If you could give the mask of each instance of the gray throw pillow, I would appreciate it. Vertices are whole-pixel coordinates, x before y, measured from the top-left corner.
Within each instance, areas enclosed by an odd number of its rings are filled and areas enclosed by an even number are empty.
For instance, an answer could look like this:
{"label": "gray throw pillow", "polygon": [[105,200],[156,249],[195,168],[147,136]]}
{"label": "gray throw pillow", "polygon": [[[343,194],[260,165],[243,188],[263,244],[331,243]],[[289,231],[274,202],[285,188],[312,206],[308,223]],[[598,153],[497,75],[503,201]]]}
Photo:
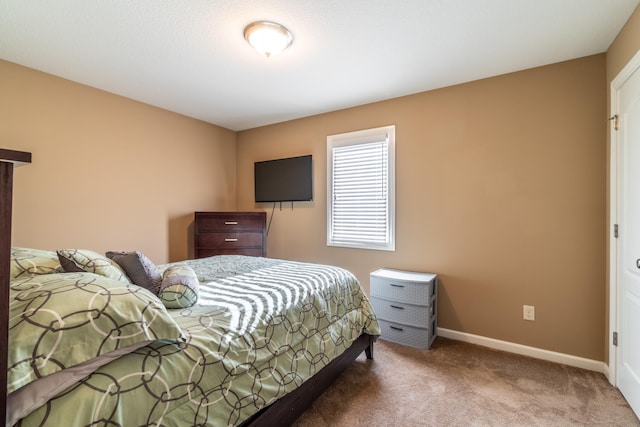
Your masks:
{"label": "gray throw pillow", "polygon": [[136,251],[129,252],[109,251],[105,253],[107,257],[116,263],[122,268],[133,283],[149,290],[156,295],[159,294],[162,281],[162,276],[156,265],[147,257],[143,253]]}

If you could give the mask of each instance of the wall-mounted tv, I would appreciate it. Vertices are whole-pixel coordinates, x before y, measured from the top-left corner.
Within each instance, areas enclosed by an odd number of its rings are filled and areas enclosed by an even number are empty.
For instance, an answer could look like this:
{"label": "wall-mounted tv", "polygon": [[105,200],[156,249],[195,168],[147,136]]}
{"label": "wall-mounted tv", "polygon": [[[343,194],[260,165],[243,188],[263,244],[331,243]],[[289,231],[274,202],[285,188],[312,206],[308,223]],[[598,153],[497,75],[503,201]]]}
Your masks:
{"label": "wall-mounted tv", "polygon": [[303,156],[255,162],[254,167],[255,195],[255,202],[311,201],[313,197],[312,155]]}

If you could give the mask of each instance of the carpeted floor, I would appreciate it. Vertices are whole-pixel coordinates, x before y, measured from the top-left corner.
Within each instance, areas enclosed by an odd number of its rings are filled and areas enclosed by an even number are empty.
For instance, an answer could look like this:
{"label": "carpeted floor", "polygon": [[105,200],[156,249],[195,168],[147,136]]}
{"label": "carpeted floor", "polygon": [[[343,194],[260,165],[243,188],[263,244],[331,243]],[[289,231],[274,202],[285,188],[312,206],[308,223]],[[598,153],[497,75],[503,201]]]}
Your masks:
{"label": "carpeted floor", "polygon": [[539,360],[438,337],[430,350],[419,350],[380,340],[376,343],[373,360],[366,360],[362,354],[327,391],[295,423],[295,427],[336,426],[560,426],[640,426],[640,422],[617,389],[611,386],[603,374]]}

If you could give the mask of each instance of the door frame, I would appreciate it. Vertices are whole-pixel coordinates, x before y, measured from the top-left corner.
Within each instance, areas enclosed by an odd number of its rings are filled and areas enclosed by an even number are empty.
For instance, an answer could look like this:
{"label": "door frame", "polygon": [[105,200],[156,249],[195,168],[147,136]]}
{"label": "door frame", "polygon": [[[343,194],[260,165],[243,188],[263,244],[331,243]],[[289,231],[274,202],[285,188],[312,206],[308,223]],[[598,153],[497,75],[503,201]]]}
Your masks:
{"label": "door frame", "polygon": [[[609,350],[609,360],[607,376],[612,385],[617,386],[618,347],[613,344],[613,332],[618,332],[619,319],[618,312],[618,266],[617,239],[614,234],[614,224],[618,224],[618,145],[617,132],[613,123],[610,127],[610,147],[609,200],[609,221],[608,225],[609,245],[609,326],[607,339]],[[611,82],[610,87],[610,117],[614,117],[618,112],[618,91],[632,74],[640,68],[640,49]]]}

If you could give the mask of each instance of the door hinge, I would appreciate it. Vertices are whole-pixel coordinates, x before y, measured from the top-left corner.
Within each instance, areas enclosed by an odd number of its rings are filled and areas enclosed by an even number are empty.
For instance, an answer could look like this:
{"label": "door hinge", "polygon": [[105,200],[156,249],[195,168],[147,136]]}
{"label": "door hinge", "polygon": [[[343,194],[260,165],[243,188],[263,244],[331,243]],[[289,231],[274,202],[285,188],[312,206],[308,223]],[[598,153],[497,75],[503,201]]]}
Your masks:
{"label": "door hinge", "polygon": [[619,233],[618,230],[618,224],[614,224],[614,237],[617,238],[618,238]]}
{"label": "door hinge", "polygon": [[614,346],[618,346],[618,334],[617,332],[613,332],[613,344]]}
{"label": "door hinge", "polygon": [[609,118],[610,121],[613,121],[614,125],[614,129],[617,131],[619,128],[619,116],[616,114]]}

